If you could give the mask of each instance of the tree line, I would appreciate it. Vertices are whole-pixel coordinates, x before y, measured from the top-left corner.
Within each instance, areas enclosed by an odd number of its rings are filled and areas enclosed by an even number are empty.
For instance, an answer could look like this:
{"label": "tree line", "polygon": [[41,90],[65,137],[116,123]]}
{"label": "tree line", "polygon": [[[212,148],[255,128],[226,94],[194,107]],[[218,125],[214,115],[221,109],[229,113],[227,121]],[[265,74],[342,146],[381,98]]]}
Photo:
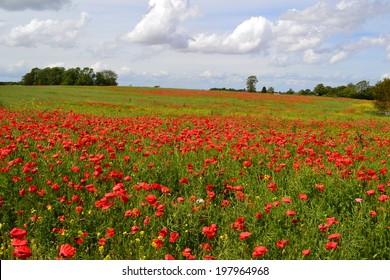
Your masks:
{"label": "tree line", "polygon": [[63,67],[48,67],[41,69],[35,67],[28,73],[23,76],[20,84],[25,85],[69,85],[92,86],[94,85],[99,86],[117,86],[118,84],[117,80],[118,76],[114,71],[110,70],[103,70],[95,73],[93,69],[88,67],[80,68],[81,67],[66,69]]}

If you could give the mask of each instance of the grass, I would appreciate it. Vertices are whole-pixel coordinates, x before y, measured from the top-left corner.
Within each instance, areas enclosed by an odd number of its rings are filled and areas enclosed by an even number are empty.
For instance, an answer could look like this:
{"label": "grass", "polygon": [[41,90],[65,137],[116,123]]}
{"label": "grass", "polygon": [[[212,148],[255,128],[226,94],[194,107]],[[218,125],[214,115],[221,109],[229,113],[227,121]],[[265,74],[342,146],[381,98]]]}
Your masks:
{"label": "grass", "polygon": [[[1,112],[0,117],[0,238],[1,242],[0,259],[30,258],[35,259],[74,258],[79,259],[227,259],[390,259],[389,176],[390,123],[387,118],[373,115],[371,101],[314,97],[149,88],[117,87],[7,87],[0,87]],[[262,245],[269,250],[263,254],[255,251]],[[19,237],[13,234],[13,228],[19,229]],[[171,240],[176,233],[180,237]]]}

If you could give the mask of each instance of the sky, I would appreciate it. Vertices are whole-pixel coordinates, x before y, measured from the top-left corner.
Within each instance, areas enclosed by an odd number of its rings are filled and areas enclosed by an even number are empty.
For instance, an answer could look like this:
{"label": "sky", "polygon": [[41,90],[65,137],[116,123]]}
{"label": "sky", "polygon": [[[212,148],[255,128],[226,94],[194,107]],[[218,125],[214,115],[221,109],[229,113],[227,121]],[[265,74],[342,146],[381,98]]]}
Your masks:
{"label": "sky", "polygon": [[257,89],[273,87],[277,91],[313,89],[319,82],[333,87],[366,80],[372,85],[386,77],[390,77],[390,0],[304,0],[300,1],[280,0],[227,0],[221,1],[195,0],[0,0],[0,81],[20,81],[22,76],[35,67],[41,68],[59,66],[67,68],[78,67],[90,67],[97,71],[108,69],[117,72],[119,84],[125,86],[155,86],[192,89],[227,88],[245,89],[247,77],[254,75],[258,78]]}

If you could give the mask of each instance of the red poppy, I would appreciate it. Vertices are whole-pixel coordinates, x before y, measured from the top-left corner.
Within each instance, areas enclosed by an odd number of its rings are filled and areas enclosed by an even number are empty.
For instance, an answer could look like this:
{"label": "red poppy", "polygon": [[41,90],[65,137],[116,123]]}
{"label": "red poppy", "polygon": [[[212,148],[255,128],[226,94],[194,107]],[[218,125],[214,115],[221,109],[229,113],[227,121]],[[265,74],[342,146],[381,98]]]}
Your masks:
{"label": "red poppy", "polygon": [[366,196],[371,196],[375,194],[375,190],[370,190],[366,191]]}
{"label": "red poppy", "polygon": [[212,239],[216,234],[217,230],[217,226],[216,224],[212,224],[209,226],[205,226],[202,231],[203,234],[207,236],[208,239]]}
{"label": "red poppy", "polygon": [[171,232],[170,235],[170,241],[171,243],[175,243],[179,237],[179,234],[176,232]]}
{"label": "red poppy", "polygon": [[287,197],[283,197],[282,200],[282,202],[287,203],[291,203],[292,201],[292,199]]}
{"label": "red poppy", "polygon": [[253,234],[250,232],[241,232],[239,236],[239,239],[242,240],[243,240],[251,236]]}
{"label": "red poppy", "polygon": [[305,256],[309,256],[311,253],[310,249],[304,249],[306,250],[302,250],[302,255]]}
{"label": "red poppy", "polygon": [[25,259],[31,256],[31,249],[29,247],[25,246],[19,246],[14,249],[13,255],[20,259]]}
{"label": "red poppy", "polygon": [[105,238],[100,238],[98,243],[101,247],[102,246],[106,245],[106,241]]}
{"label": "red poppy", "polygon": [[328,236],[328,240],[335,239],[335,240],[339,240],[339,239],[341,236],[341,234],[337,233],[335,234],[331,234]]}
{"label": "red poppy", "polygon": [[291,243],[287,240],[278,240],[276,244],[276,247],[280,248],[284,248],[284,247],[289,244]]}
{"label": "red poppy", "polygon": [[319,227],[320,232],[325,232],[328,230],[329,226],[326,224],[321,224],[317,227]]}
{"label": "red poppy", "polygon": [[181,184],[188,184],[189,182],[188,178],[183,178],[178,182]]}
{"label": "red poppy", "polygon": [[252,253],[252,257],[260,257],[264,255],[265,253],[269,251],[266,247],[262,246],[255,246],[254,248],[254,252]]}
{"label": "red poppy", "polygon": [[12,246],[16,247],[23,246],[27,246],[28,242],[28,240],[24,239],[20,239],[14,238],[11,244]]}
{"label": "red poppy", "polygon": [[145,197],[145,198],[150,205],[155,205],[157,202],[157,197],[153,196],[155,195],[150,194]]}
{"label": "red poppy", "polygon": [[325,246],[326,249],[329,250],[336,250],[338,245],[338,244],[339,243],[335,242],[331,241],[333,242],[328,242]]}
{"label": "red poppy", "polygon": [[296,214],[296,212],[291,210],[287,210],[286,212],[286,216],[288,217],[297,215]]}
{"label": "red poppy", "polygon": [[164,244],[165,243],[161,240],[157,238],[156,238],[152,240],[153,246],[157,249],[161,248]]}
{"label": "red poppy", "polygon": [[228,200],[223,200],[220,206],[223,207],[225,207],[231,204],[230,203]]}
{"label": "red poppy", "polygon": [[60,250],[59,255],[61,257],[66,257],[73,258],[76,252],[76,248],[72,247],[70,244],[64,244],[60,246]]}
{"label": "red poppy", "polygon": [[371,218],[372,217],[376,217],[377,215],[377,213],[375,211],[371,210],[370,213]]}
{"label": "red poppy", "polygon": [[105,236],[107,238],[114,236],[115,236],[115,229],[113,228],[109,228],[108,227],[107,232]]}
{"label": "red poppy", "polygon": [[320,184],[315,184],[315,187],[321,192],[325,190],[325,189],[324,185]]}
{"label": "red poppy", "polygon": [[132,229],[132,233],[133,235],[137,233],[136,232],[140,230],[140,228],[138,226],[134,225],[133,227],[132,225],[131,231]]}
{"label": "red poppy", "polygon": [[175,258],[170,254],[166,254],[165,256],[165,260],[175,260]]}
{"label": "red poppy", "polygon": [[28,233],[24,230],[19,228],[13,228],[10,232],[10,237],[13,238],[22,239],[26,238],[27,234]]}
{"label": "red poppy", "polygon": [[203,243],[199,246],[201,246],[201,250],[204,252],[212,250],[211,249],[211,245],[208,243]]}
{"label": "red poppy", "polygon": [[252,164],[252,162],[250,161],[244,161],[243,164],[244,167],[250,167]]}
{"label": "red poppy", "polygon": [[390,198],[386,195],[380,195],[382,196],[378,197],[378,200],[382,202],[384,202],[388,200]]}

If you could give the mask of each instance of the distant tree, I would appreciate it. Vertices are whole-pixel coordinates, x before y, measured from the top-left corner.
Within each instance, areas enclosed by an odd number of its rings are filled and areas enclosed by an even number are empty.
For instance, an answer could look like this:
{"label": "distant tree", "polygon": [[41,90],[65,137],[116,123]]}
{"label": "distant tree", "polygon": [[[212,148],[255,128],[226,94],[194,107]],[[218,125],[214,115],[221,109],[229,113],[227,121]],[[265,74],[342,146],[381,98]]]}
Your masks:
{"label": "distant tree", "polygon": [[261,91],[263,93],[267,93],[267,90],[265,86],[264,85]]}
{"label": "distant tree", "polygon": [[258,81],[256,76],[249,76],[247,79],[246,86],[247,84],[247,91],[250,92],[256,92],[256,84]]}
{"label": "distant tree", "polygon": [[269,87],[267,91],[269,93],[274,93],[275,91],[273,87]]}
{"label": "distant tree", "polygon": [[310,89],[306,89],[304,90],[300,90],[298,93],[298,95],[312,95],[313,93]]}
{"label": "distant tree", "polygon": [[78,77],[75,84],[78,85],[94,85],[95,81],[95,74],[92,68],[86,67],[79,71]]}
{"label": "distant tree", "polygon": [[35,67],[28,73],[23,76],[21,82],[22,85],[26,85],[26,86],[30,85],[34,85],[38,84],[36,82],[38,73],[40,70],[39,68]]}
{"label": "distant tree", "polygon": [[290,95],[295,94],[294,90],[290,88],[290,89],[285,93]]}
{"label": "distant tree", "polygon": [[102,86],[114,86],[118,85],[117,80],[118,76],[114,71],[110,70],[104,70],[96,73],[95,81],[95,85]]}
{"label": "distant tree", "polygon": [[78,66],[77,68],[71,68],[63,72],[62,76],[62,80],[61,84],[64,85],[75,85],[78,79],[81,70]]}
{"label": "distant tree", "polygon": [[364,80],[362,81],[361,81],[355,85],[355,92],[354,96],[351,96],[354,98],[373,100],[372,88],[369,83],[369,82]]}
{"label": "distant tree", "polygon": [[372,93],[375,101],[374,103],[376,108],[381,111],[390,111],[390,78],[385,78],[384,80],[377,83],[372,89]]}
{"label": "distant tree", "polygon": [[317,85],[314,89],[314,93],[319,96],[322,96],[330,94],[332,88],[328,86],[326,87],[321,83]]}

